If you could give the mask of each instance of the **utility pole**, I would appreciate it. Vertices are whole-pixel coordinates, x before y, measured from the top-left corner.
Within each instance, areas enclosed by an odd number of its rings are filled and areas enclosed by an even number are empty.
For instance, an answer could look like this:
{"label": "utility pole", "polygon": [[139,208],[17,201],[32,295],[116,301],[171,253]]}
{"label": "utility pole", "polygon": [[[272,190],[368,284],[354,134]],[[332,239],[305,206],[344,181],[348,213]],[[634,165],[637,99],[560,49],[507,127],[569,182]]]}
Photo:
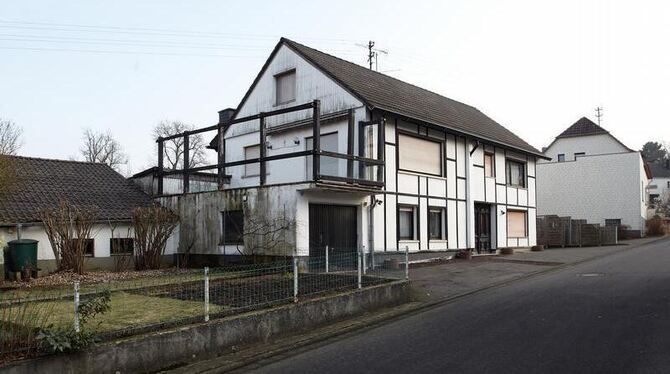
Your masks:
{"label": "utility pole", "polygon": [[601,118],[603,115],[603,108],[599,106],[595,109],[596,111],[596,116],[597,118],[598,126],[601,126]]}

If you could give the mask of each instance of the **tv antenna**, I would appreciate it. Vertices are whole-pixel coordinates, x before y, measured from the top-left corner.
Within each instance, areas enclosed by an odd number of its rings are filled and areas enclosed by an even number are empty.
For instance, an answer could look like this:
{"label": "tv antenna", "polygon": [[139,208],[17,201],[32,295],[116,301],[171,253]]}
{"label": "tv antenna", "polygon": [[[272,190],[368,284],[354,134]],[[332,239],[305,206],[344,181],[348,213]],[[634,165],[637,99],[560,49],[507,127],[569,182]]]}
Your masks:
{"label": "tv antenna", "polygon": [[599,106],[595,109],[596,113],[596,116],[598,124],[598,126],[601,126],[601,119],[603,115],[603,108],[600,106]]}
{"label": "tv antenna", "polygon": [[374,48],[376,42],[370,40],[367,45],[358,43],[354,45],[368,49],[367,62],[368,60],[370,70],[373,70],[373,63],[374,65],[374,70],[377,71],[378,69],[378,57],[380,53],[388,56],[388,51],[382,49]]}

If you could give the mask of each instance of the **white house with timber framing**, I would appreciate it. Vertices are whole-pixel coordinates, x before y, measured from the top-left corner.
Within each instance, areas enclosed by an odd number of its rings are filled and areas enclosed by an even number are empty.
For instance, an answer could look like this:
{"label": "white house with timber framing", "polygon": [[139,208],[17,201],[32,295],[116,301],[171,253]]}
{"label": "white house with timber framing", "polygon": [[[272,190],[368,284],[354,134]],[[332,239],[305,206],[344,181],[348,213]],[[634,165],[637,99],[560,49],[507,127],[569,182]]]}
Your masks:
{"label": "white house with timber framing", "polygon": [[[471,249],[486,253],[502,247],[528,247],[536,244],[536,161],[544,155],[523,140],[475,108],[286,39],[281,39],[236,109],[221,110],[219,123],[203,130],[219,131],[210,146],[219,153],[218,164],[192,171],[214,170],[219,173],[221,182],[218,191],[164,195],[158,199],[179,212],[182,219],[179,232],[181,251],[186,247],[201,255],[280,255],[295,250],[299,256],[320,255],[326,246],[335,251],[398,251],[408,247],[410,251]],[[268,227],[287,226],[279,246],[271,246],[247,232],[258,232],[259,222]]]}

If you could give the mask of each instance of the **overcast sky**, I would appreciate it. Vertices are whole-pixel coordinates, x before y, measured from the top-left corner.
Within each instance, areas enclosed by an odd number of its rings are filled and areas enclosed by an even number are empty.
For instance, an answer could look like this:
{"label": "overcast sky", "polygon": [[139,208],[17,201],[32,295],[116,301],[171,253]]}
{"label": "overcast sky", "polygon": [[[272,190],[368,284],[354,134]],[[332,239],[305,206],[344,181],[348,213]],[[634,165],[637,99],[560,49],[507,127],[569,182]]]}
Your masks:
{"label": "overcast sky", "polygon": [[77,157],[83,129],[111,130],[130,156],[129,171],[137,172],[150,164],[153,150],[152,127],[162,119],[176,119],[202,126],[216,124],[218,109],[236,106],[281,35],[360,64],[365,64],[365,49],[356,45],[375,39],[377,46],[389,52],[379,58],[379,71],[475,106],[538,148],[548,145],[555,136],[583,115],[593,119],[596,106],[604,107],[603,126],[630,147],[637,149],[647,140],[670,140],[670,124],[666,114],[670,93],[670,1],[339,1],[335,2],[289,1],[54,1],[11,0],[0,3],[0,118],[13,120],[25,129],[23,155],[56,158]]}

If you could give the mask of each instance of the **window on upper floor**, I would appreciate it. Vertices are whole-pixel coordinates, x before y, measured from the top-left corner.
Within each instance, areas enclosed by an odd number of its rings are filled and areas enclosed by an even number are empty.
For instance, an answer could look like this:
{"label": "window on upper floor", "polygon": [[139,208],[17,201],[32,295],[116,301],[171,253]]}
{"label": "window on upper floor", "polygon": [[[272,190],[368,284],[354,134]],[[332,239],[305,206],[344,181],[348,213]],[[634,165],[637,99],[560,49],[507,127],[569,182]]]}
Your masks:
{"label": "window on upper floor", "polygon": [[400,206],[398,209],[398,240],[416,240],[417,238],[416,216],[417,208],[413,206]]}
{"label": "window on upper floor", "polygon": [[276,105],[279,105],[291,102],[296,100],[296,73],[295,69],[288,71],[275,75],[275,85],[276,99],[275,101]]}
{"label": "window on upper floor", "polygon": [[244,244],[244,216],[242,210],[231,210],[221,212],[222,222],[222,238],[221,243],[224,244],[234,244],[232,245]]}
{"label": "window on upper floor", "polygon": [[403,134],[398,134],[399,169],[414,172],[442,176],[442,144],[441,142]]}
{"label": "window on upper floor", "polygon": [[557,161],[560,162],[564,162],[565,160],[565,154],[558,154],[557,157]]}
{"label": "window on upper floor", "polygon": [[525,163],[508,159],[506,161],[506,169],[507,185],[517,187],[526,187]]}
{"label": "window on upper floor", "polygon": [[577,158],[585,155],[585,152],[577,152],[575,153],[574,154],[574,160],[578,159]]}
{"label": "window on upper floor", "polygon": [[484,169],[485,177],[495,177],[494,158],[494,154],[490,153],[484,153]]}
{"label": "window on upper floor", "polygon": [[[320,166],[319,174],[329,176],[344,176],[339,174],[339,166],[342,159],[325,156],[320,156],[319,162]],[[320,137],[320,147],[322,151],[334,152],[338,153],[338,132],[327,134],[322,134]],[[308,181],[312,179],[313,169],[313,157],[309,155],[306,159],[306,173]],[[306,150],[313,150],[313,138],[309,136],[306,140]]]}
{"label": "window on upper floor", "polygon": [[[260,157],[260,145],[254,145],[252,146],[248,146],[244,148],[244,154],[245,160],[256,159]],[[245,167],[245,177],[256,176],[260,175],[260,162],[255,162],[253,163],[245,164],[244,169]]]}

